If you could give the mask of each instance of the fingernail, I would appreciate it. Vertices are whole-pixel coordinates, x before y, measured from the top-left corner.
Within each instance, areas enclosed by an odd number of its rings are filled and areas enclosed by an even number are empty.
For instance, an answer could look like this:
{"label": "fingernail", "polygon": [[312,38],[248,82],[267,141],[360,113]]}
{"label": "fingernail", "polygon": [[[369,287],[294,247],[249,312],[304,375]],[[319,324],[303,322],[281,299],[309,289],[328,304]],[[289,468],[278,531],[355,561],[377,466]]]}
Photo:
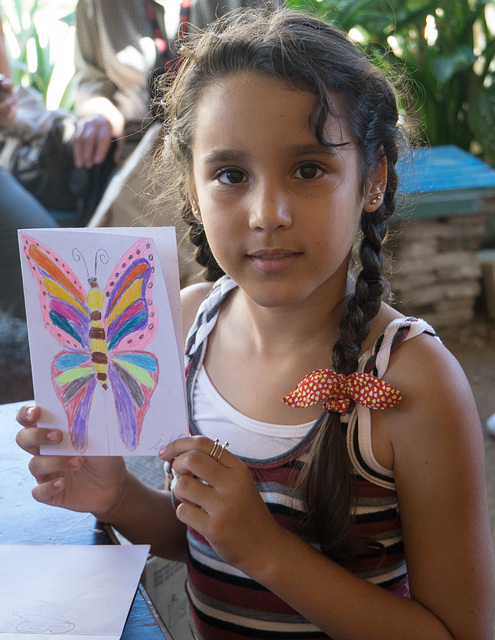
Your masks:
{"label": "fingernail", "polygon": [[64,486],[65,482],[66,481],[62,478],[58,478],[54,483],[54,486],[57,488],[61,488]]}
{"label": "fingernail", "polygon": [[57,442],[58,440],[58,432],[56,431],[52,431],[47,434],[47,439],[53,442]]}
{"label": "fingernail", "polygon": [[167,447],[160,449],[158,453],[158,457],[163,460],[166,460],[166,455]]}
{"label": "fingernail", "polygon": [[75,467],[79,467],[81,463],[81,461],[80,457],[72,457],[74,458],[70,458],[69,463],[70,466]]}
{"label": "fingernail", "polygon": [[26,415],[28,418],[32,418],[33,416],[34,411],[34,407],[30,407],[26,409]]}

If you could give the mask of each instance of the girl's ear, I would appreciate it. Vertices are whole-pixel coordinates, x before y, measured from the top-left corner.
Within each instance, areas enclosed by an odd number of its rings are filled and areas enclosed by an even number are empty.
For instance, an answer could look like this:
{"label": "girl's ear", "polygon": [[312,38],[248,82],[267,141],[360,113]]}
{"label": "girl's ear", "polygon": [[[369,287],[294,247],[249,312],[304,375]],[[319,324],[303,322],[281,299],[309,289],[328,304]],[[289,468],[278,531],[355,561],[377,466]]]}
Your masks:
{"label": "girl's ear", "polygon": [[375,168],[370,173],[367,182],[363,206],[364,211],[371,212],[375,211],[382,203],[383,196],[387,185],[387,161],[385,155],[381,155]]}
{"label": "girl's ear", "polygon": [[190,200],[192,212],[195,218],[200,222],[202,222],[201,211],[200,213],[199,207],[195,199],[191,198]]}
{"label": "girl's ear", "polygon": [[202,222],[201,214],[197,200],[195,189],[188,184],[187,186],[187,190],[192,212],[195,218],[200,222]]}

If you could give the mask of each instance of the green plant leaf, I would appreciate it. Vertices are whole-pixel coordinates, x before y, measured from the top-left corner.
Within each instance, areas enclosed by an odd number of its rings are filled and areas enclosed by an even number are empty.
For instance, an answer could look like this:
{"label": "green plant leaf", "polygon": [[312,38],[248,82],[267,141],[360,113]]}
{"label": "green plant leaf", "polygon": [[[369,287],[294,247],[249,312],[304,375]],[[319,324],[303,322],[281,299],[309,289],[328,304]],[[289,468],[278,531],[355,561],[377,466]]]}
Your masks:
{"label": "green plant leaf", "polygon": [[483,159],[495,167],[495,86],[481,89],[471,96],[468,104],[467,115],[467,122],[469,127],[475,138],[481,146],[483,151]]}
{"label": "green plant leaf", "polygon": [[464,45],[460,45],[453,54],[447,55],[438,55],[430,56],[430,64],[431,70],[435,78],[440,82],[445,83],[449,81],[452,77],[457,72],[473,66],[477,58],[471,48]]}

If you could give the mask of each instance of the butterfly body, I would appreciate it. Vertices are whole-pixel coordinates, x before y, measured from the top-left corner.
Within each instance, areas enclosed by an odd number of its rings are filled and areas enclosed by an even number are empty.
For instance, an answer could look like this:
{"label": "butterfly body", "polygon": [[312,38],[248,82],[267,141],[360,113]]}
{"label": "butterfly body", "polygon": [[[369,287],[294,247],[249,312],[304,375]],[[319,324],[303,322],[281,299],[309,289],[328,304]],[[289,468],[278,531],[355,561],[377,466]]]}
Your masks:
{"label": "butterfly body", "polygon": [[102,318],[102,312],[104,301],[103,293],[99,287],[96,277],[88,280],[90,287],[87,297],[88,308],[90,313],[90,329],[89,333],[91,357],[97,377],[103,389],[108,390],[107,380],[108,374],[108,352],[106,340],[106,333]]}
{"label": "butterfly body", "polygon": [[42,316],[47,329],[64,348],[52,361],[51,376],[54,389],[66,412],[72,442],[77,451],[84,452],[88,445],[88,419],[95,389],[99,386],[106,392],[111,390],[121,439],[131,452],[137,447],[145,415],[158,381],[159,368],[157,358],[143,349],[153,338],[158,328],[158,320],[152,296],[154,268],[154,247],[150,239],[140,239],[120,258],[105,287],[101,289],[95,276],[88,278],[89,288],[87,292],[68,264],[48,247],[23,234],[23,248],[38,284]]}

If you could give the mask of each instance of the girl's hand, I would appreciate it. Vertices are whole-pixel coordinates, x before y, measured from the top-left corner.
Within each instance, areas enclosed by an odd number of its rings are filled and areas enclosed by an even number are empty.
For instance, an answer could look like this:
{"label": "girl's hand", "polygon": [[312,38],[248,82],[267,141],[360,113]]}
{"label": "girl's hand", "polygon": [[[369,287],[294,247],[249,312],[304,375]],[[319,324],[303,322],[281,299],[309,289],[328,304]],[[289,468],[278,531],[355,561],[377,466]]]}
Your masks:
{"label": "girl's hand", "polygon": [[117,509],[125,490],[127,474],[123,459],[116,457],[98,457],[40,455],[40,445],[49,445],[54,447],[54,454],[56,454],[56,445],[62,441],[62,433],[59,429],[37,427],[40,411],[39,407],[22,407],[17,414],[17,420],[24,428],[16,435],[16,441],[19,446],[33,456],[29,464],[30,471],[38,483],[32,491],[33,497],[39,502],[80,512],[90,512],[103,521],[110,521],[112,513]]}
{"label": "girl's hand", "polygon": [[198,531],[224,560],[249,575],[255,575],[262,569],[263,559],[268,550],[283,533],[283,529],[278,525],[263,501],[246,465],[225,448],[217,461],[209,455],[214,445],[213,441],[203,436],[195,436],[176,440],[159,452],[159,457],[164,460],[173,460],[172,468],[179,477],[174,487],[174,495],[181,502],[176,511],[178,519]]}

